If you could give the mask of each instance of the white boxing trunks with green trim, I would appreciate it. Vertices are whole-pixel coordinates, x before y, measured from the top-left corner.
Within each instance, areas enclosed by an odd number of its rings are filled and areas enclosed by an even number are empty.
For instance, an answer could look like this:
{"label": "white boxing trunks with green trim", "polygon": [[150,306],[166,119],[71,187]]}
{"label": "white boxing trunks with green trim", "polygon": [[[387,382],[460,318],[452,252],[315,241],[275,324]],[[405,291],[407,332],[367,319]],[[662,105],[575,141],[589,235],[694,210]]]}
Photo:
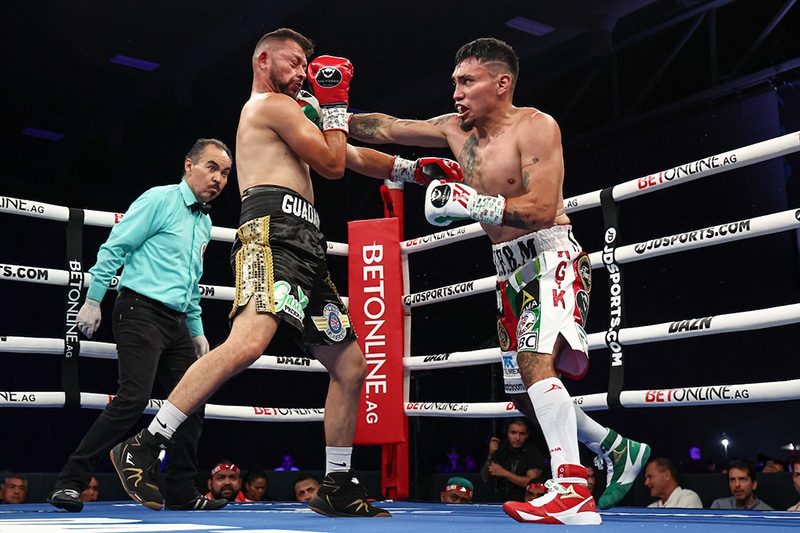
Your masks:
{"label": "white boxing trunks with green trim", "polygon": [[493,257],[497,274],[496,290],[498,318],[497,326],[503,365],[505,391],[512,394],[525,392],[516,358],[518,351],[552,353],[559,334],[568,342],[556,358],[556,371],[570,378],[581,379],[588,369],[588,341],[583,327],[587,318],[591,285],[591,266],[589,258],[574,238],[571,225],[559,225],[528,234],[514,240],[493,245]]}

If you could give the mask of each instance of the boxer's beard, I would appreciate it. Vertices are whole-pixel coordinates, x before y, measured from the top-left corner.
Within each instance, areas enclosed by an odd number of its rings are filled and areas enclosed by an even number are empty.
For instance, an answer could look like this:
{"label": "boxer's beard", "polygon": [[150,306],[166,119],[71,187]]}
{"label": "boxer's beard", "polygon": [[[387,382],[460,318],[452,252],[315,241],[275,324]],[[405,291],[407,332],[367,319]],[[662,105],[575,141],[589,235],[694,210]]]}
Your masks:
{"label": "boxer's beard", "polygon": [[280,93],[285,94],[296,100],[299,90],[294,92],[292,88],[293,82],[285,83],[281,83],[273,77],[271,80],[274,85]]}
{"label": "boxer's beard", "polygon": [[474,120],[463,120],[463,118],[460,122],[460,129],[465,132],[469,132],[473,129],[474,125]]}

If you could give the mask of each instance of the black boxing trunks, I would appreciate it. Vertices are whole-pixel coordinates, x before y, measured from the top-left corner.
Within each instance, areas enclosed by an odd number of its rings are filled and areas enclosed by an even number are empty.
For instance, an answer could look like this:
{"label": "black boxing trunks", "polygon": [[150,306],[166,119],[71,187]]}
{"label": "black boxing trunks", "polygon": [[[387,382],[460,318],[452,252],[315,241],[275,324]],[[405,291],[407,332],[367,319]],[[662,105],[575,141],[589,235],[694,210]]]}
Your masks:
{"label": "black boxing trunks", "polygon": [[503,366],[505,390],[509,393],[525,393],[516,358],[518,351],[552,354],[559,333],[568,343],[556,357],[556,371],[575,380],[584,376],[588,368],[588,341],[583,327],[586,321],[591,290],[591,264],[588,257],[573,236],[571,225],[561,225],[540,230],[511,241],[492,245],[493,257],[497,273],[496,291],[498,308],[498,332]]}
{"label": "black boxing trunks", "polygon": [[304,349],[311,346],[348,342],[356,339],[348,312],[329,276],[326,259],[327,242],[319,229],[319,217],[312,204],[290,189],[274,186],[256,186],[243,191],[240,224],[231,254],[231,264],[236,278],[234,302],[230,317],[234,317],[239,309],[254,299],[257,312],[274,314],[281,319],[280,333],[286,323],[294,328],[295,341]]}

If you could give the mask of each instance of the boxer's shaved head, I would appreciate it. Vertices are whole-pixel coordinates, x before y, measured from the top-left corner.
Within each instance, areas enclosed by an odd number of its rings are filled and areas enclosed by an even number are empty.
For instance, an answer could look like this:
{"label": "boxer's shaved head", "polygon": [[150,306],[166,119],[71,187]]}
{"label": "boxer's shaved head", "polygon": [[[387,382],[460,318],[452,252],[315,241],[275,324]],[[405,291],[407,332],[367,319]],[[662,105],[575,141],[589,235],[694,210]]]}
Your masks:
{"label": "boxer's shaved head", "polygon": [[483,65],[495,76],[504,73],[511,75],[513,85],[515,85],[518,76],[519,68],[519,61],[517,56],[511,46],[504,42],[494,38],[480,38],[463,45],[457,52],[455,58],[455,65],[457,66],[464,61],[471,58],[475,58],[479,63]]}
{"label": "boxer's shaved head", "polygon": [[254,64],[260,52],[272,42],[279,42],[291,40],[297,43],[306,55],[306,59],[310,59],[314,52],[314,44],[312,41],[296,31],[288,28],[281,28],[264,35],[258,42],[255,48],[253,59]]}

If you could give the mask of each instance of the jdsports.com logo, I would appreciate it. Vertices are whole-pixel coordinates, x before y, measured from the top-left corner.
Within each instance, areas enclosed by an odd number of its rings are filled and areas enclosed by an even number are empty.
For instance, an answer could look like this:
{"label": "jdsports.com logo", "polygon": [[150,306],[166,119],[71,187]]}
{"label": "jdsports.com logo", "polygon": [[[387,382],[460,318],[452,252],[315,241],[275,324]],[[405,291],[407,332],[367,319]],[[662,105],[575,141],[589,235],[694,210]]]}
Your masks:
{"label": "jdsports.com logo", "polygon": [[316,77],[316,81],[319,86],[323,88],[332,88],[337,86],[342,80],[342,74],[336,67],[327,66],[320,69]]}

